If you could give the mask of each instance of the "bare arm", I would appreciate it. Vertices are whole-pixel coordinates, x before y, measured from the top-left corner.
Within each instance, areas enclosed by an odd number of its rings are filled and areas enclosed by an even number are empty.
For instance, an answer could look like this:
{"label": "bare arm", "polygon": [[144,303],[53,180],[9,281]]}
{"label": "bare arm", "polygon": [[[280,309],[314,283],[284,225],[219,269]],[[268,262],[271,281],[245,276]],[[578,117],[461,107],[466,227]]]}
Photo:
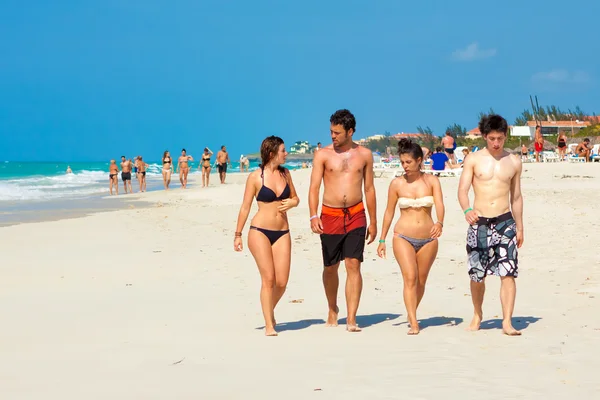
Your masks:
{"label": "bare arm", "polygon": [[443,196],[440,182],[438,178],[434,176],[431,176],[433,193],[435,209],[436,212],[437,222],[440,222],[443,227],[443,223],[445,215],[445,207],[443,201]]}
{"label": "bare arm", "polygon": [[324,162],[323,157],[320,151],[315,154],[313,161],[313,167],[311,172],[311,176],[310,180],[308,201],[309,205],[309,210],[310,216],[318,215],[317,213],[319,202],[319,193],[324,171]]}
{"label": "bare arm", "polygon": [[241,233],[247,220],[255,193],[255,188],[254,181],[255,177],[254,174],[250,174],[247,179],[242,203],[240,209],[238,216],[235,233]]}
{"label": "bare arm", "polygon": [[367,151],[367,160],[366,165],[364,171],[364,189],[366,200],[367,209],[369,216],[369,223],[376,225],[377,221],[376,204],[376,196],[374,184],[373,157],[371,151]]}
{"label": "bare arm", "polygon": [[463,170],[460,177],[458,189],[458,200],[461,208],[463,212],[469,208],[470,208],[470,203],[468,194],[471,187],[473,177],[474,163],[473,161],[474,157],[468,157],[464,159]]}
{"label": "bare arm", "polygon": [[290,187],[290,198],[293,202],[293,207],[294,207],[298,206],[300,201],[295,188],[290,171],[286,168],[286,178]]}
{"label": "bare arm", "polygon": [[510,196],[511,194],[511,210],[516,223],[517,230],[523,232],[523,200],[521,190],[521,181],[522,163],[519,159],[515,157],[514,161],[517,167],[514,175],[511,181]]}
{"label": "bare arm", "polygon": [[381,234],[380,239],[385,240],[394,217],[395,213],[396,206],[398,199],[398,182],[396,177],[390,184],[388,191],[388,197],[386,209],[384,215]]}

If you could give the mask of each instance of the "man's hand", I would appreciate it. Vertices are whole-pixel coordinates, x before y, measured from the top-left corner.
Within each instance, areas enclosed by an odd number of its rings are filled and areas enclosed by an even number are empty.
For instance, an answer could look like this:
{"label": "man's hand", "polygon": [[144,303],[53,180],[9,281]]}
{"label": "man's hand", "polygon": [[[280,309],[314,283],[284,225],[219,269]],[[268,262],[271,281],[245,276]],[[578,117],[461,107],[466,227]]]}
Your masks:
{"label": "man's hand", "polygon": [[522,230],[517,230],[516,234],[517,244],[517,248],[521,248],[522,245],[524,241],[524,235]]}
{"label": "man's hand", "polygon": [[477,214],[474,210],[471,210],[465,214],[465,218],[467,222],[471,225],[475,224],[479,219],[478,215]]}
{"label": "man's hand", "polygon": [[322,234],[323,232],[323,227],[321,219],[318,217],[311,219],[311,228],[313,232],[313,233]]}
{"label": "man's hand", "polygon": [[367,243],[368,244],[372,243],[374,241],[377,234],[377,228],[376,223],[371,223],[368,228],[366,237]]}

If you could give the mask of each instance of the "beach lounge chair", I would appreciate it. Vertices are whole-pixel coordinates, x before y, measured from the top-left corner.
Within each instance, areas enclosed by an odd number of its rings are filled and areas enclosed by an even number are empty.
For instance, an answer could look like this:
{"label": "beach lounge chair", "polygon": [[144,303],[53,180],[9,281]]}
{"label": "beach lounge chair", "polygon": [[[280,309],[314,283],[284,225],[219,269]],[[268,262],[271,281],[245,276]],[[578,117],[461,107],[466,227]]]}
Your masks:
{"label": "beach lounge chair", "polygon": [[599,161],[600,163],[600,144],[595,144],[592,149],[592,151],[590,157],[590,161],[594,162]]}
{"label": "beach lounge chair", "polygon": [[552,151],[543,151],[542,154],[542,161],[545,162],[558,162],[560,161],[560,157],[559,156],[556,152]]}

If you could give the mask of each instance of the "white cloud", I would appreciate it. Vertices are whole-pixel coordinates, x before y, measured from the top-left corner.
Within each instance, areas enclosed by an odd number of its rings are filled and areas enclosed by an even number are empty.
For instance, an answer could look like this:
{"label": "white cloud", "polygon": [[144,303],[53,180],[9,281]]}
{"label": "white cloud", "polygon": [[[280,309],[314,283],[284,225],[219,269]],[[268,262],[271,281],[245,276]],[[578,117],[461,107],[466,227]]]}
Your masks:
{"label": "white cloud", "polygon": [[458,49],[454,51],[452,55],[455,60],[460,61],[473,61],[481,59],[490,58],[495,56],[497,52],[496,48],[484,49],[479,48],[478,42],[473,42],[463,49]]}
{"label": "white cloud", "polygon": [[539,72],[533,75],[532,80],[536,82],[564,83],[575,84],[582,84],[590,82],[590,76],[586,72],[582,71],[575,71],[571,72],[565,69],[555,69],[545,72]]}

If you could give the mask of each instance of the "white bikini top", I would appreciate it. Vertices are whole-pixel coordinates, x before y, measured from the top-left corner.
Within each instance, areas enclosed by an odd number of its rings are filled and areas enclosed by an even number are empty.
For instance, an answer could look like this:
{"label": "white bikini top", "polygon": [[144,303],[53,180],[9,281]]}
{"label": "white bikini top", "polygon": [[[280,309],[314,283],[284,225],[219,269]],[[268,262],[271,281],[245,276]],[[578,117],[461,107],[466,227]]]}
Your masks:
{"label": "white bikini top", "polygon": [[427,207],[431,207],[434,205],[433,196],[425,196],[423,197],[414,199],[410,198],[403,197],[399,198],[398,204],[400,209],[414,207],[412,208]]}

